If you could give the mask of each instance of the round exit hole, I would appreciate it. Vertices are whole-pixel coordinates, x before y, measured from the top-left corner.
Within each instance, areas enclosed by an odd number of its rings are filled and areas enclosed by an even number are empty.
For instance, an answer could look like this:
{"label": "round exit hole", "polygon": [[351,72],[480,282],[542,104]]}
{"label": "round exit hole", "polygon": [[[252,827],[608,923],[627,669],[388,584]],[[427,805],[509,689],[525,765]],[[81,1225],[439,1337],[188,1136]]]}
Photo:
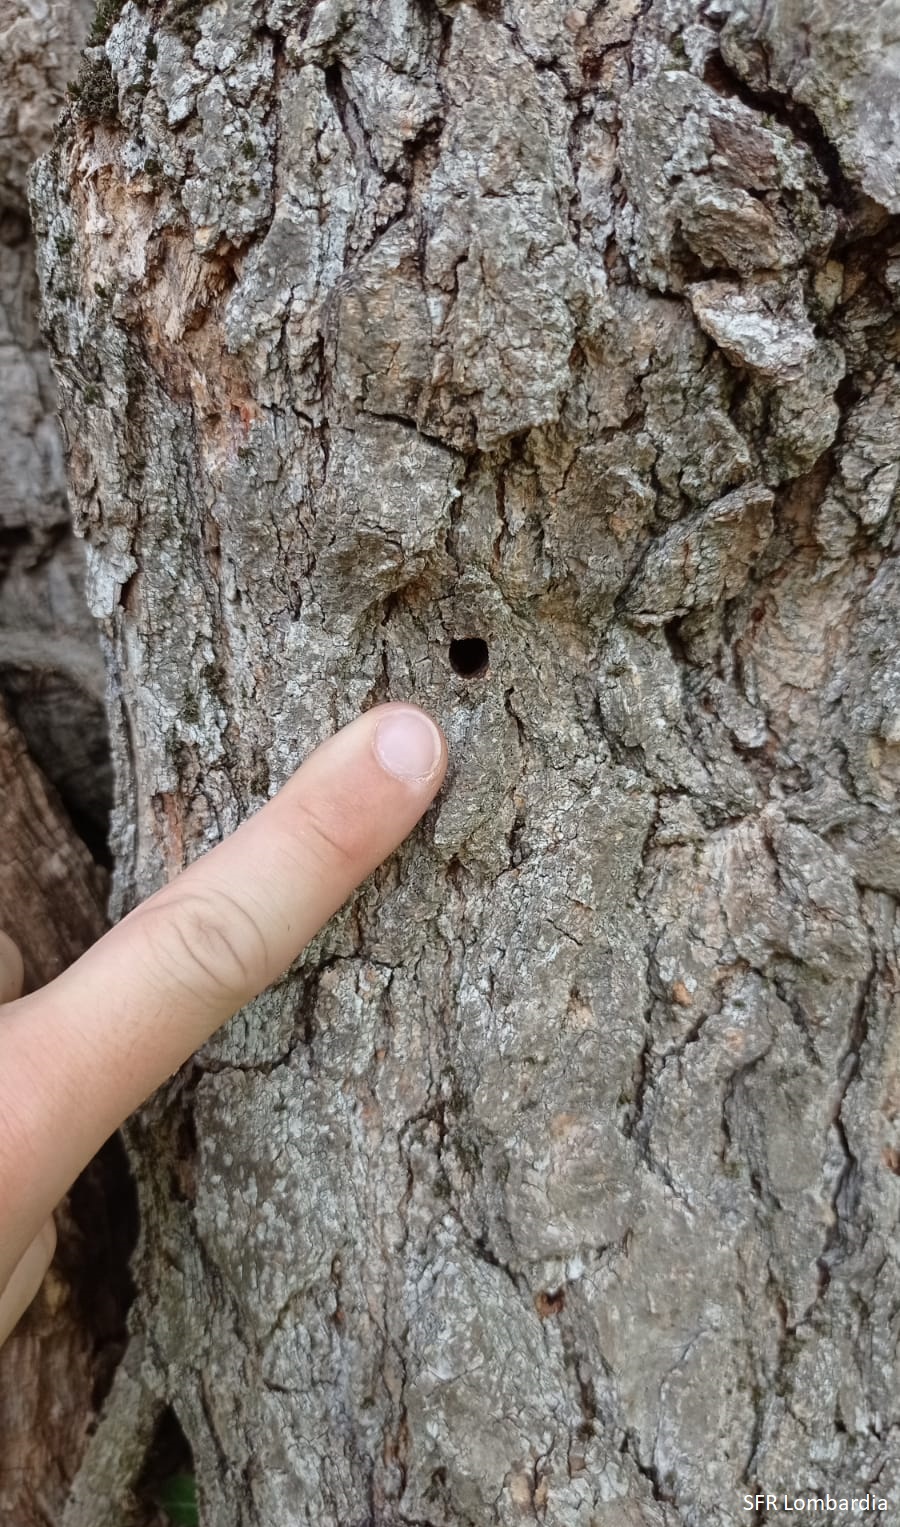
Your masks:
{"label": "round exit hole", "polygon": [[483,639],[476,637],[467,637],[451,640],[449,650],[450,665],[458,675],[468,678],[481,676],[487,672],[489,665],[489,655],[487,643]]}

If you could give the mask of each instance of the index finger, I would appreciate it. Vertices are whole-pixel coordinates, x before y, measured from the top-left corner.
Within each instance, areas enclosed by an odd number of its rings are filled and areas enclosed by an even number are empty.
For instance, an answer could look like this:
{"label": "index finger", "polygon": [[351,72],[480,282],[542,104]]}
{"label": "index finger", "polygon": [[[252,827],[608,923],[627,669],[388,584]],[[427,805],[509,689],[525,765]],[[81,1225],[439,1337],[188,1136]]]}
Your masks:
{"label": "index finger", "polygon": [[0,1222],[20,1221],[17,1242],[30,1237],[85,1163],[124,1118],[238,1008],[277,977],[362,880],[406,837],[438,790],[446,768],[446,746],[440,729],[416,706],[391,704],[373,708],[322,744],[272,800],[228,838],[130,914],[48,987],[8,1007],[0,1034]]}

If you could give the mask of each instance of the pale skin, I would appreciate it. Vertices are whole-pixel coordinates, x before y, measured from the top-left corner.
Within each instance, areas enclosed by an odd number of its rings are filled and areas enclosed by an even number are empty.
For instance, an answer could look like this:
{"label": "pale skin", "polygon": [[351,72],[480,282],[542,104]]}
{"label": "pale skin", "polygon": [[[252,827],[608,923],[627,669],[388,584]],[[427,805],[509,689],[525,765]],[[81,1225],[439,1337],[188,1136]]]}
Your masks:
{"label": "pale skin", "polygon": [[438,791],[447,768],[446,742],[438,727],[416,706],[395,703],[374,707],[320,745],[265,807],[161,890],[136,908],[63,974],[41,990],[22,998],[22,960],[12,940],[0,933],[0,1000],[5,1004],[0,1025],[0,1342],[5,1340],[39,1288],[56,1247],[52,1210],[102,1143],[130,1113],[241,1006],[277,978],[354,890],[408,835]]}

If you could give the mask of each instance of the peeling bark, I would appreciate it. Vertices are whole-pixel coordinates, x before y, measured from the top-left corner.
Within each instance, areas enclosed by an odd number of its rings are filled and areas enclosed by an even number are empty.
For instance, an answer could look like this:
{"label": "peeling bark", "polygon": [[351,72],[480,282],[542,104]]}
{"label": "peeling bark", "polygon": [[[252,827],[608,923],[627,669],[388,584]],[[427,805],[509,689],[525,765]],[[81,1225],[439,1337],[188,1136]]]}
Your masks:
{"label": "peeling bark", "polygon": [[[750,1490],[894,1494],[898,1484],[896,1336],[900,1051],[896,989],[900,671],[897,642],[897,130],[890,4],[817,2],[804,29],[788,5],[639,0],[566,11],[543,0],[378,6],[274,0],[127,2],[87,57],[75,109],[33,181],[46,325],[59,381],[74,510],[112,671],[118,910],[125,910],[268,798],[312,745],[375,700],[413,697],[439,716],[451,742],[451,778],[420,830],[335,919],[280,984],[249,1007],[137,1116],[128,1137],[142,1204],[132,1362],[96,1436],[89,1476],[64,1520],[112,1526],[133,1485],[133,1460],[169,1405],[193,1448],[205,1519],[219,1527],[514,1524],[531,1517],[562,1527],[726,1527]],[[455,674],[448,644],[475,635],[489,645],[486,672]]]}

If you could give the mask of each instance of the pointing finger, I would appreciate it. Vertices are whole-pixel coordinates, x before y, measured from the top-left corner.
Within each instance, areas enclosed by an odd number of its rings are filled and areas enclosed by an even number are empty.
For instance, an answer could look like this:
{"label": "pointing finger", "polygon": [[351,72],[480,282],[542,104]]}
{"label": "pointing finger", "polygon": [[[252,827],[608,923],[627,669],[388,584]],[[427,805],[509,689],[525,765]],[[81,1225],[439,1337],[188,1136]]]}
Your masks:
{"label": "pointing finger", "polygon": [[438,790],[446,768],[446,746],[441,732],[421,710],[406,704],[388,704],[368,711],[319,746],[274,799],[229,837],[129,915],[51,985],[13,1005],[0,1031],[0,1223],[18,1219],[18,1245],[23,1248],[83,1165],[124,1118],[238,1008],[277,977],[362,880],[407,836]]}

